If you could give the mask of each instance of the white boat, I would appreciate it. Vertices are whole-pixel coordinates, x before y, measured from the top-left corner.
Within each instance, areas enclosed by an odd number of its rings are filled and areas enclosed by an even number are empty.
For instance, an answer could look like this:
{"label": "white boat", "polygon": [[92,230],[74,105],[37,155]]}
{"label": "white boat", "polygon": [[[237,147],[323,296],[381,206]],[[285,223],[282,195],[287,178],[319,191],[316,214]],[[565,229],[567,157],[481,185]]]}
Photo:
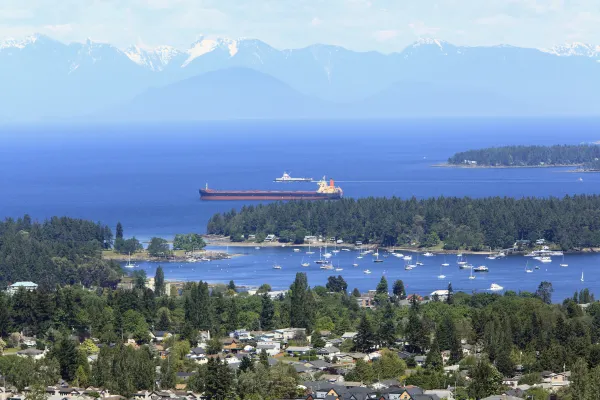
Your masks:
{"label": "white boat", "polygon": [[343,268],[335,268],[335,271],[339,271],[337,272],[342,271],[343,271]]}
{"label": "white boat", "polygon": [[528,264],[527,262],[525,269],[525,272],[528,273],[533,273],[533,270],[531,269],[529,269]]}
{"label": "white boat", "polygon": [[262,248],[258,246],[257,247],[256,245],[255,250],[259,250]]}
{"label": "white boat", "polygon": [[541,257],[539,261],[541,261],[543,263],[548,263],[552,262],[552,261],[551,257],[550,257],[544,256],[546,257]]}
{"label": "white boat", "polygon": [[467,261],[464,259],[463,258],[462,254],[460,254],[459,253],[458,258],[457,264],[460,266],[463,266],[467,264]]}
{"label": "white boat", "polygon": [[371,274],[371,271],[367,269],[363,271],[365,275],[366,274]]}
{"label": "white boat", "polygon": [[315,253],[313,252],[315,251],[311,251],[311,247],[309,243],[309,247],[307,252],[305,253],[310,255]]}
{"label": "white boat", "polygon": [[211,261],[209,258],[203,257],[202,256],[201,261]]}
{"label": "white boat", "polygon": [[405,270],[409,270],[409,271],[415,268],[415,266],[413,265],[406,265],[405,268]]}
{"label": "white boat", "polygon": [[407,255],[403,257],[403,260],[407,261],[411,261],[412,260],[412,256],[408,255]]}
{"label": "white boat", "polygon": [[434,255],[433,253],[427,252],[423,254],[425,257],[433,257]]}
{"label": "white boat", "polygon": [[353,267],[357,267],[360,265],[356,263],[355,264],[354,262]]}
{"label": "white boat", "polygon": [[379,257],[379,253],[376,253],[376,255],[377,255],[375,260],[373,260],[373,262],[378,263],[382,263],[383,261],[384,260],[380,260]]}
{"label": "white boat", "polygon": [[296,252],[300,252],[300,249],[298,248],[294,248],[293,251]]}
{"label": "white boat", "polygon": [[500,291],[504,289],[503,287],[497,284],[493,283],[492,283],[489,289],[491,291]]}
{"label": "white boat", "polygon": [[445,253],[444,256],[444,263],[440,264],[444,267],[447,267],[451,264],[447,263]]}
{"label": "white boat", "polygon": [[346,248],[342,248],[341,250],[346,252],[350,252],[350,249]]}
{"label": "white boat", "polygon": [[425,264],[423,262],[417,261],[415,264],[418,266],[422,266]]}
{"label": "white boat", "polygon": [[397,258],[402,258],[403,256],[403,254],[399,253],[393,253],[393,256]]}
{"label": "white boat", "polygon": [[332,254],[330,253],[327,253],[323,254],[323,257],[326,258],[331,258],[332,256]]}
{"label": "white boat", "polygon": [[310,265],[310,263],[306,262],[304,262],[304,258],[303,257],[301,264],[302,267],[309,267]]}
{"label": "white boat", "polygon": [[462,258],[463,256],[463,254],[462,253],[458,253],[457,256],[458,258]]}
{"label": "white boat", "polygon": [[475,279],[475,276],[473,274],[473,268],[471,268],[470,273],[469,279],[471,280]]}
{"label": "white boat", "polygon": [[580,281],[581,279],[581,282],[584,282],[584,272],[582,271],[581,277]]}
{"label": "white boat", "polygon": [[473,268],[474,273],[475,272],[489,272],[489,268],[486,266],[483,265],[475,268]]}
{"label": "white boat", "polygon": [[568,265],[569,264],[565,263],[564,258],[564,253],[562,256],[562,264],[561,262],[560,267],[568,267]]}
{"label": "white boat", "polygon": [[442,272],[442,267],[440,267],[440,275],[438,275],[438,279],[445,279],[446,277]]}
{"label": "white boat", "polygon": [[123,267],[128,268],[135,268],[136,266],[136,265],[131,263],[131,257],[129,252],[128,259],[128,263]]}
{"label": "white boat", "polygon": [[274,264],[273,269],[278,269],[279,270],[283,268],[279,265],[275,265]]}
{"label": "white boat", "polygon": [[284,172],[282,177],[273,179],[276,182],[284,182],[282,183],[291,182],[312,182],[314,178],[292,178],[288,173]]}
{"label": "white boat", "polygon": [[497,256],[493,255],[490,255],[486,257],[486,259],[493,260],[497,259]]}
{"label": "white boat", "polygon": [[323,264],[325,265],[321,265],[320,269],[328,270],[332,270],[334,269],[333,265],[329,264]]}

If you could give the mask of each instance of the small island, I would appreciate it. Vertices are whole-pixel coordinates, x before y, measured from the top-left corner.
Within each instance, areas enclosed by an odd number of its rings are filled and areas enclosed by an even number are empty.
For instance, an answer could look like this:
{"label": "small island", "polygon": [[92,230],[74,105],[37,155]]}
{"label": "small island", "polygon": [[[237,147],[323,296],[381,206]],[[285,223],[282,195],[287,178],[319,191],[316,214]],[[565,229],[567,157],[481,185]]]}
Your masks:
{"label": "small island", "polygon": [[600,146],[593,144],[581,144],[579,145],[564,145],[542,146],[538,145],[524,146],[504,146],[470,150],[457,153],[450,157],[444,166],[459,167],[500,168],[551,167],[575,166],[578,171],[595,172],[600,171]]}

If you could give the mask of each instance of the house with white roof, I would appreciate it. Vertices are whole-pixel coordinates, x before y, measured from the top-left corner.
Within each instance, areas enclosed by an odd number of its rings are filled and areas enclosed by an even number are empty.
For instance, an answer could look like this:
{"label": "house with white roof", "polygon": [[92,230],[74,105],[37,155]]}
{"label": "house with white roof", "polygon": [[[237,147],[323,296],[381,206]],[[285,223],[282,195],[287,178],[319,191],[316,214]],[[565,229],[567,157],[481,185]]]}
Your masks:
{"label": "house with white roof", "polygon": [[37,290],[38,286],[38,285],[32,282],[28,281],[24,281],[22,282],[17,282],[11,285],[7,288],[7,293],[11,295],[16,293],[17,292],[21,289],[23,289],[27,291],[30,291]]}

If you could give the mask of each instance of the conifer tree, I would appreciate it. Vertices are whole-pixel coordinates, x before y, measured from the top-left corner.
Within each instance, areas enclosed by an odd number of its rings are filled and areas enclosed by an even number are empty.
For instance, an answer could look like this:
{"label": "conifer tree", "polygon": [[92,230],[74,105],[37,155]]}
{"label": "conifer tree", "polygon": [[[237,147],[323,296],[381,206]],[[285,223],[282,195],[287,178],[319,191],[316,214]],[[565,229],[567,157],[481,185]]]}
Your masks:
{"label": "conifer tree", "polygon": [[164,273],[163,268],[159,265],[155,273],[154,282],[154,290],[155,296],[160,297],[165,295],[165,286]]}
{"label": "conifer tree", "polygon": [[365,314],[363,314],[357,330],[357,334],[354,339],[354,347],[357,351],[366,352],[373,348],[376,343],[376,337],[371,323]]}

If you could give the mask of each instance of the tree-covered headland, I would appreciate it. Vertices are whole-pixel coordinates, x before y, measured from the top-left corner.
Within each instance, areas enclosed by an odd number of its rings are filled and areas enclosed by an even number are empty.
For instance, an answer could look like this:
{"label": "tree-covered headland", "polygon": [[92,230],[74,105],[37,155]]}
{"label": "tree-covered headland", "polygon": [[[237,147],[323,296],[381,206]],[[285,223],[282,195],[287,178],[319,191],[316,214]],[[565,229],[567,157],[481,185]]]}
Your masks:
{"label": "tree-covered headland", "polygon": [[239,212],[234,210],[212,216],[207,227],[208,233],[230,236],[266,235],[271,234],[301,243],[306,235],[318,235],[341,238],[349,244],[358,241],[386,246],[442,247],[448,250],[461,249],[465,250],[502,249],[511,247],[519,240],[528,240],[533,243],[540,238],[556,244],[564,250],[570,250],[600,246],[600,195],[578,195],[561,198],[465,198],[443,197],[420,200],[415,199],[381,198],[344,199],[333,202],[291,202],[252,206],[244,206]]}
{"label": "tree-covered headland", "polygon": [[589,164],[600,159],[600,146],[587,144],[579,145],[565,145],[543,146],[536,145],[530,146],[509,146],[495,147],[471,150],[457,153],[448,159],[448,163],[452,165],[491,166],[516,167],[541,166],[553,166],[582,165],[592,166]]}

